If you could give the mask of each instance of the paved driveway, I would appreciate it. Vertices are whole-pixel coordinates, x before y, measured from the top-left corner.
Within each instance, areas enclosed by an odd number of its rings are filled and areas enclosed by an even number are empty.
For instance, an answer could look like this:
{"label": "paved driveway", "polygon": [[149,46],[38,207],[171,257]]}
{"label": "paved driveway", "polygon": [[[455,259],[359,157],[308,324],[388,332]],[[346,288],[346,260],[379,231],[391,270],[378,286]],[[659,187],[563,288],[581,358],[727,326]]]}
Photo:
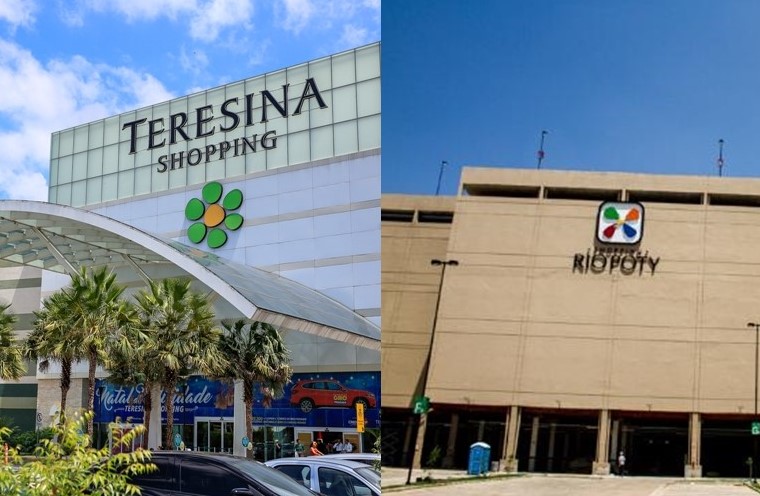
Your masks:
{"label": "paved driveway", "polygon": [[[513,478],[475,481],[424,488],[405,488],[398,492],[399,496],[579,496],[758,496],[754,491],[741,485],[741,481],[718,481],[708,480],[690,481],[682,479],[674,479],[631,477],[622,478],[612,477],[593,477],[529,475]],[[387,493],[395,492],[392,488]]]}

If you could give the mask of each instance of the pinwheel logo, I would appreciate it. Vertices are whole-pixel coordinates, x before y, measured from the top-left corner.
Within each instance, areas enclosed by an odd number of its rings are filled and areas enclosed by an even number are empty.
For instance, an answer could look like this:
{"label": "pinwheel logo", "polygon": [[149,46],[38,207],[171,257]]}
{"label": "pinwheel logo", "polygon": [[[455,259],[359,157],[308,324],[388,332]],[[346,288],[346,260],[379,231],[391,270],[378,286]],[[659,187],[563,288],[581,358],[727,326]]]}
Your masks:
{"label": "pinwheel logo", "polygon": [[187,235],[190,241],[197,244],[206,239],[209,247],[213,249],[223,246],[227,241],[228,237],[225,228],[233,232],[241,227],[244,219],[239,213],[232,213],[242,205],[243,195],[239,189],[235,189],[228,192],[220,204],[218,202],[222,199],[223,187],[219,182],[210,182],[203,187],[202,196],[203,200],[196,198],[191,199],[187,204],[185,211],[186,218],[194,223],[187,229]]}
{"label": "pinwheel logo", "polygon": [[635,244],[641,241],[643,232],[643,227],[644,207],[638,203],[605,202],[600,205],[597,220],[597,240],[603,243],[610,244]]}

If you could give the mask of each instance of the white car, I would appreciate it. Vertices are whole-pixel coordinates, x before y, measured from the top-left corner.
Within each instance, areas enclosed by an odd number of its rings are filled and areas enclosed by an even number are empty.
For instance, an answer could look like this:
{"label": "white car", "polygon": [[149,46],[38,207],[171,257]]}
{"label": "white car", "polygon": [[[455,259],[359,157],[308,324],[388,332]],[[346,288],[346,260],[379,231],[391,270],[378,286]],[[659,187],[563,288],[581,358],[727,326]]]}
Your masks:
{"label": "white car", "polygon": [[337,454],[331,454],[325,455],[327,460],[328,459],[348,460],[363,463],[367,465],[374,466],[378,466],[381,459],[380,454],[372,453],[341,453]]}
{"label": "white car", "polygon": [[332,456],[312,456],[310,457],[286,458],[274,459],[264,463],[268,466],[274,468],[313,490],[326,496],[381,496],[379,472],[367,464],[348,460],[342,460]]}

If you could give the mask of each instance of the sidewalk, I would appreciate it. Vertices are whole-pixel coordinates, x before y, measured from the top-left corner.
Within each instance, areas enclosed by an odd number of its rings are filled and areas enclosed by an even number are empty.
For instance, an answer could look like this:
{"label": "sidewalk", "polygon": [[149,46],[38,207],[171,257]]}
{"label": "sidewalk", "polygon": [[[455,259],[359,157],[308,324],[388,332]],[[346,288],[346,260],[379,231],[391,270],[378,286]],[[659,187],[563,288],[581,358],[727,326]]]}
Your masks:
{"label": "sidewalk", "polygon": [[[414,484],[418,477],[429,477],[434,480],[464,479],[471,478],[484,478],[495,475],[502,474],[498,472],[490,472],[485,475],[468,475],[465,470],[457,470],[435,469],[428,470],[416,469],[412,471],[411,483]],[[404,468],[382,467],[381,473],[382,479],[382,487],[397,486],[405,485],[408,477],[408,468]]]}

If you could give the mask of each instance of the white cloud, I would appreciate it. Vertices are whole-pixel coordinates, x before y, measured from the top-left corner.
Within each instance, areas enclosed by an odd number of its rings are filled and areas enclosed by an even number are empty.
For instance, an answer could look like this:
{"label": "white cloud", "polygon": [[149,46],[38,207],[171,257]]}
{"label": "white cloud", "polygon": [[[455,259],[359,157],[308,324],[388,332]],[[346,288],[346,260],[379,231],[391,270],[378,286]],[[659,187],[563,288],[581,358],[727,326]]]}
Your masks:
{"label": "white cloud", "polygon": [[342,26],[341,38],[339,48],[345,48],[367,43],[379,37],[380,7],[380,0],[365,0],[361,2],[353,0],[281,0],[276,9],[276,16],[281,27],[297,35],[307,29],[316,31],[337,30],[336,26]]}
{"label": "white cloud", "polygon": [[130,21],[149,20],[153,20],[160,17],[167,17],[171,19],[175,19],[182,14],[193,13],[201,7],[196,0],[85,0],[85,6],[93,10],[101,12],[114,11],[124,15]]}
{"label": "white cloud", "polygon": [[190,53],[184,46],[180,48],[179,61],[181,67],[186,72],[197,76],[204,72],[208,66],[209,62],[208,56],[206,55],[205,51],[198,49],[193,49]]}
{"label": "white cloud", "polygon": [[2,0],[0,3],[0,19],[10,23],[12,28],[20,26],[29,26],[33,24],[35,20],[34,15],[38,7],[34,0]]}
{"label": "white cloud", "polygon": [[114,12],[124,16],[128,22],[152,21],[161,18],[167,18],[174,21],[178,21],[189,27],[191,38],[207,42],[215,41],[224,29],[250,29],[254,9],[253,0],[81,0],[77,7],[64,10],[62,14],[63,20],[71,25],[81,26],[84,13],[88,10],[98,12]]}
{"label": "white cloud", "polygon": [[191,28],[190,33],[192,38],[204,41],[212,41],[217,39],[221,30],[228,27],[247,29],[253,16],[253,5],[252,0],[212,0],[199,6],[190,23]]}
{"label": "white cloud", "polygon": [[349,46],[357,46],[365,44],[370,40],[368,29],[350,24],[346,24],[343,29],[343,32],[339,43]]}
{"label": "white cloud", "polygon": [[50,137],[53,132],[119,113],[128,109],[150,105],[173,97],[154,76],[125,68],[92,63],[82,57],[76,56],[68,60],[55,60],[43,65],[28,51],[10,42],[0,40],[0,109],[0,121],[4,122],[0,134],[0,149],[4,150],[0,163],[0,196],[27,199],[46,199],[47,194],[44,179],[49,167]]}
{"label": "white cloud", "polygon": [[282,24],[285,29],[293,32],[298,33],[308,24],[315,12],[315,7],[311,0],[282,0],[285,13],[285,17]]}

